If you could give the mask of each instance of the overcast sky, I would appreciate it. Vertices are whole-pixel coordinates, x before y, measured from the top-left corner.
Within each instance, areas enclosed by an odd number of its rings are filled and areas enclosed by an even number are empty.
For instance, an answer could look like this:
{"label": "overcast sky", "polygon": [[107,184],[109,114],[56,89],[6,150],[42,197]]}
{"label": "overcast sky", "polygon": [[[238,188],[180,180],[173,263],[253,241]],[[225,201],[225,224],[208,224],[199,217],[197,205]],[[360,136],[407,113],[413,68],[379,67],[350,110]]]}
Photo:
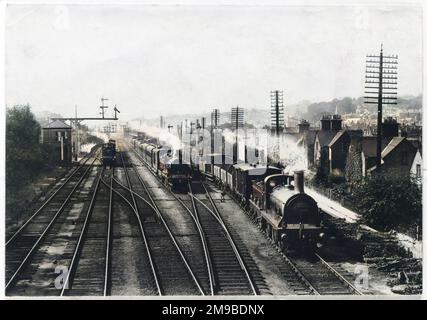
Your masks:
{"label": "overcast sky", "polygon": [[378,53],[382,41],[386,54],[399,54],[399,95],[420,94],[422,90],[422,12],[419,7],[303,7],[181,6],[177,7],[124,5],[118,6],[74,6],[8,5],[6,12],[6,106],[30,102],[34,111],[50,110],[69,116],[74,115],[74,105],[78,106],[80,115],[97,116],[101,96],[109,98],[109,104],[117,104],[123,119],[129,119],[139,116],[152,117],[163,114],[209,111],[214,106],[226,111],[233,106],[269,108],[269,90],[279,89],[284,91],[284,105],[304,100],[319,101],[347,96],[356,97],[363,95],[365,57],[367,53]]}

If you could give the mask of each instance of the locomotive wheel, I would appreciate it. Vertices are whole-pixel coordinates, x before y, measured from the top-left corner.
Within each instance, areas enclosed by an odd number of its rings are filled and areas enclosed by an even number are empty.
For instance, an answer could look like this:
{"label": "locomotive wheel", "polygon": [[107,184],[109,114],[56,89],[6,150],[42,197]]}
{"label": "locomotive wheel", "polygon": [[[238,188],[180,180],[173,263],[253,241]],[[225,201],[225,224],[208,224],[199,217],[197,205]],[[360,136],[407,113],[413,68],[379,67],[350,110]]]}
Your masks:
{"label": "locomotive wheel", "polygon": [[288,254],[289,248],[289,242],[286,240],[281,240],[283,241],[279,241],[279,246],[282,252],[286,254],[287,252]]}

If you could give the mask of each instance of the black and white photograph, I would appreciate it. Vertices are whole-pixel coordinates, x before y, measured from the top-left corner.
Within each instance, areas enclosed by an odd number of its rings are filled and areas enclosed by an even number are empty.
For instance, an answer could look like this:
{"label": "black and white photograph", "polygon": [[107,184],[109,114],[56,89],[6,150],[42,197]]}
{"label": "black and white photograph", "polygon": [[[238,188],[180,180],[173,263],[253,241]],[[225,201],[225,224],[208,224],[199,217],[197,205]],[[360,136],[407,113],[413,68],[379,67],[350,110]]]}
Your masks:
{"label": "black and white photograph", "polygon": [[[423,289],[423,157],[422,136],[423,114],[423,5],[410,2],[329,4],[326,0],[299,4],[274,1],[270,4],[221,2],[200,4],[183,2],[35,2],[7,1],[3,3],[4,49],[3,69],[4,107],[1,118],[4,147],[2,182],[2,267],[4,271],[4,299],[157,299],[165,298],[188,299],[422,299]],[[180,309],[171,305],[163,314],[179,315]],[[243,312],[229,306],[221,314]],[[243,313],[264,312],[250,306]]]}

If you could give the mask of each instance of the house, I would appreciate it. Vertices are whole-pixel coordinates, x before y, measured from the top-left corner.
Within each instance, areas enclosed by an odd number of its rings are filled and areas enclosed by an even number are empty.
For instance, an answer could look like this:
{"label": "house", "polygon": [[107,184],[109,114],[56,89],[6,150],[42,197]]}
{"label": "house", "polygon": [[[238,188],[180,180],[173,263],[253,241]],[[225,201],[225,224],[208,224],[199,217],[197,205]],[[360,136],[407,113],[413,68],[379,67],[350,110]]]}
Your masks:
{"label": "house", "polygon": [[[390,142],[383,150],[381,154],[382,161],[381,162],[381,171],[384,172],[390,173],[394,175],[410,175],[413,162],[417,152],[417,150],[414,146],[409,140],[404,137],[394,137]],[[377,166],[375,166],[367,170],[372,172],[377,170]]]}
{"label": "house", "polygon": [[45,149],[48,156],[46,160],[49,164],[56,165],[56,164],[65,165],[71,165],[72,161],[72,128],[68,125],[61,121],[56,120],[49,123],[49,124],[42,128],[41,137],[42,144]]}
{"label": "house", "polygon": [[421,148],[417,149],[417,150],[413,160],[412,163],[410,171],[411,176],[415,178],[418,185],[421,185],[422,183],[422,152],[421,154],[422,149]]}
{"label": "house", "polygon": [[314,160],[313,161],[315,166],[321,169],[325,174],[329,174],[330,165],[329,162],[329,146],[330,142],[334,139],[338,132],[342,130],[342,120],[340,115],[334,114],[336,115],[324,115],[321,120],[321,128],[316,134],[314,142],[314,153],[313,151]]}
{"label": "house", "polygon": [[306,120],[302,119],[298,125],[299,138],[296,144],[304,148],[307,160],[307,167],[311,169],[314,165],[314,148],[315,140],[318,130],[316,129],[310,128],[310,123]]}
{"label": "house", "polygon": [[328,157],[329,167],[329,173],[334,176],[338,176],[345,177],[345,171],[348,154],[349,147],[352,140],[361,138],[363,135],[363,130],[340,130],[334,137],[328,145],[329,151]]}

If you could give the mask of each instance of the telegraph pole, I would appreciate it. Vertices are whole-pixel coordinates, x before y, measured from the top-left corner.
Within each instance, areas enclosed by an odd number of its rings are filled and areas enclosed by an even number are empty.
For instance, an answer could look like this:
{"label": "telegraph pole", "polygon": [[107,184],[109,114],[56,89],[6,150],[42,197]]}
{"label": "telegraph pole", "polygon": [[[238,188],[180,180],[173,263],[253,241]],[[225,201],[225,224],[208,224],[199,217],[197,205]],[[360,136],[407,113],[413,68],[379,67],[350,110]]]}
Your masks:
{"label": "telegraph pole", "polygon": [[[215,151],[214,139],[216,138],[216,129],[218,128],[220,119],[220,113],[219,109],[213,109],[213,111],[211,113],[211,129],[210,127],[211,133],[211,152],[212,156],[211,157],[211,164],[213,167],[215,159],[213,155]],[[213,170],[212,168],[212,172],[213,174]]]}
{"label": "telegraph pole", "polygon": [[164,120],[163,116],[160,116],[160,128],[163,128],[164,126]]}
{"label": "telegraph pole", "polygon": [[77,161],[77,158],[80,150],[79,149],[79,124],[77,120],[77,105],[75,105],[75,120],[74,124],[75,124],[76,135],[76,139],[74,147],[74,151],[75,161]]}
{"label": "telegraph pole", "polygon": [[379,171],[381,164],[382,140],[382,117],[383,105],[397,105],[397,63],[398,55],[383,55],[383,45],[381,44],[380,55],[367,55],[366,58],[365,93],[368,95],[364,97],[366,104],[376,104],[378,108],[377,121],[377,137],[376,166]]}
{"label": "telegraph pole", "polygon": [[243,128],[244,124],[244,109],[237,106],[238,107],[233,107],[231,111],[231,121],[232,125],[235,130],[235,152],[233,152],[233,162],[237,164],[238,157],[237,159],[238,143],[238,130],[239,128]]}
{"label": "telegraph pole", "polygon": [[273,130],[277,136],[278,134],[284,130],[284,116],[283,95],[283,91],[276,90],[270,92],[271,104],[271,124],[272,132]]}
{"label": "telegraph pole", "polygon": [[217,129],[219,125],[220,121],[220,113],[219,109],[213,109],[213,111],[211,113],[211,126],[212,128]]}

